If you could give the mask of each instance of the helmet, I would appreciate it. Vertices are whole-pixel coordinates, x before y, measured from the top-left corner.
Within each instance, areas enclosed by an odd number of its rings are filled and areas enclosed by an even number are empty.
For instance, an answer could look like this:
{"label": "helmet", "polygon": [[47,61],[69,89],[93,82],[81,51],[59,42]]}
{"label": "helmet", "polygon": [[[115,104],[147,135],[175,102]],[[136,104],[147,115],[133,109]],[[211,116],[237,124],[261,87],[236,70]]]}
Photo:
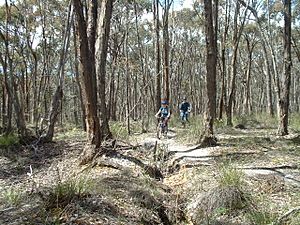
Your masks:
{"label": "helmet", "polygon": [[161,104],[168,104],[168,101],[167,100],[163,100],[162,99]]}

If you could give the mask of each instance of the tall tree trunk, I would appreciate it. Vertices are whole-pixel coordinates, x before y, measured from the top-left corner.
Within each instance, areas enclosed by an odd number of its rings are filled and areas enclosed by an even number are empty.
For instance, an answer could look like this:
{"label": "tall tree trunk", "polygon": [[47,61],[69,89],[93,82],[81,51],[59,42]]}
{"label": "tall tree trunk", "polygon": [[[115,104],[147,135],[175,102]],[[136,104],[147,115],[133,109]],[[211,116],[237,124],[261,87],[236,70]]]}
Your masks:
{"label": "tall tree trunk", "polygon": [[[272,78],[271,71],[267,49],[268,45],[272,53],[272,59],[274,67],[276,66],[274,58],[273,49],[270,45],[271,41],[266,37],[264,29],[261,24],[261,20],[258,16],[257,12],[254,8],[247,4],[242,0],[238,0],[242,5],[250,10],[252,14],[255,18],[258,25],[259,30],[261,39],[262,41],[262,46],[265,69],[264,72],[266,76],[267,86],[267,107],[268,113],[272,116],[274,116],[273,96],[272,93]],[[278,87],[277,88],[277,93],[278,97],[280,95],[280,91]],[[276,72],[274,70],[274,72],[276,76]]]}
{"label": "tall tree trunk", "polygon": [[[4,65],[4,73],[6,74],[7,80],[6,84],[7,92],[10,97],[9,97],[11,100],[14,107],[18,132],[21,138],[21,139],[25,140],[27,137],[27,132],[25,119],[24,112],[22,105],[20,104],[20,100],[18,94],[17,88],[15,80],[13,61],[11,53],[12,49],[10,49],[9,42],[10,38],[9,37],[9,30],[8,32],[11,16],[10,7],[7,2],[7,0],[5,1],[6,15],[6,32],[4,36],[0,31],[1,36],[4,41],[5,47],[5,54]],[[17,32],[15,29],[15,36]]]}
{"label": "tall tree trunk", "polygon": [[206,146],[212,146],[216,145],[216,139],[214,135],[214,131],[213,126],[215,117],[216,107],[216,71],[217,55],[216,50],[217,48],[215,39],[216,35],[215,36],[215,31],[213,20],[214,18],[213,13],[212,0],[208,0],[204,2],[205,18],[206,47],[207,49],[206,53],[207,57],[206,64],[206,82],[207,104],[205,116],[205,127],[203,139],[199,141],[201,141],[201,145]]}
{"label": "tall tree trunk", "polygon": [[102,0],[101,9],[98,18],[97,36],[98,35],[96,43],[96,72],[98,76],[99,82],[99,92],[100,114],[100,118],[101,140],[113,138],[109,128],[106,101],[105,93],[106,94],[105,88],[106,84],[105,85],[106,69],[107,53],[109,36],[110,30],[110,24],[112,13],[113,4],[113,0]]}
{"label": "tall tree trunk", "polygon": [[53,140],[55,124],[57,121],[60,110],[61,103],[63,96],[64,77],[65,71],[65,66],[64,66],[67,53],[69,45],[70,37],[70,33],[73,16],[73,8],[70,0],[68,15],[64,33],[63,38],[63,44],[60,56],[60,60],[58,70],[59,83],[57,87],[53,97],[49,114],[47,127],[46,134],[42,136],[42,141],[45,142],[50,142]]}
{"label": "tall tree trunk", "polygon": [[255,46],[255,43],[250,43],[249,37],[245,36],[246,40],[248,53],[248,63],[245,80],[244,98],[243,107],[243,113],[245,114],[249,114],[251,113],[250,100],[250,83],[252,64],[252,58],[253,50]]}
{"label": "tall tree trunk", "polygon": [[218,118],[221,120],[223,117],[223,111],[226,105],[225,103],[227,102],[226,82],[226,50],[227,38],[229,27],[230,16],[229,12],[230,10],[228,2],[228,0],[226,0],[226,5],[225,20],[224,31],[222,36],[221,49],[221,81],[222,79],[221,88],[220,98],[219,107],[219,113]]}
{"label": "tall tree trunk", "polygon": [[236,80],[237,70],[236,66],[237,62],[237,58],[239,43],[246,18],[247,8],[245,10],[243,16],[243,20],[242,20],[240,25],[238,25],[240,9],[240,3],[236,1],[236,6],[234,20],[234,31],[233,38],[232,42],[233,50],[231,61],[231,83],[230,85],[231,87],[229,95],[227,107],[226,106],[227,123],[228,127],[233,125],[232,119],[233,113],[233,109],[236,96]]}
{"label": "tall tree trunk", "polygon": [[126,117],[127,131],[129,135],[131,134],[130,121],[130,97],[131,99],[130,90],[131,86],[130,84],[129,65],[129,49],[128,45],[129,27],[129,15],[128,10],[127,8],[126,19],[126,25],[125,44],[124,48],[125,54],[125,64],[126,84]]}
{"label": "tall tree trunk", "polygon": [[74,27],[73,25],[74,37],[73,38],[74,46],[75,68],[75,77],[78,89],[80,101],[80,106],[82,113],[82,127],[84,131],[87,131],[86,124],[86,109],[84,103],[84,99],[81,82],[80,80],[80,76],[78,62],[78,50],[77,41],[76,28],[73,22]]}
{"label": "tall tree trunk", "polygon": [[159,0],[153,0],[153,16],[155,36],[155,47],[154,45],[155,53],[155,64],[156,64],[155,68],[156,74],[155,72],[156,80],[156,109],[157,111],[160,107],[161,103],[161,68],[160,45],[160,34],[159,9]]}
{"label": "tall tree trunk", "polygon": [[291,63],[292,65],[291,58],[291,0],[284,0],[284,13],[283,11],[284,17],[284,21],[285,25],[284,26],[284,80],[282,94],[281,98],[279,100],[279,109],[278,113],[279,119],[279,124],[277,134],[282,136],[288,134],[288,130],[289,108],[289,102],[291,79]]}
{"label": "tall tree trunk", "polygon": [[170,47],[169,28],[169,10],[171,5],[173,1],[168,0],[164,0],[164,4],[163,23],[163,64],[164,68],[163,73],[163,97],[168,101],[169,101],[170,95],[170,59],[169,61]]}
{"label": "tall tree trunk", "polygon": [[236,65],[238,50],[239,41],[238,30],[238,18],[240,10],[239,11],[240,8],[239,3],[236,3],[236,7],[235,11],[234,20],[233,41],[232,39],[233,52],[232,55],[230,69],[231,67],[231,80],[230,85],[231,87],[227,105],[226,110],[227,121],[226,122],[227,126],[233,126],[232,119],[232,117],[233,103],[235,99],[236,87],[236,73],[237,73],[236,69]]}
{"label": "tall tree trunk", "polygon": [[[87,27],[87,23],[84,14],[84,8],[82,2],[79,0],[74,0],[73,2],[76,15],[77,24],[79,37],[80,63],[82,70],[83,90],[85,98],[85,105],[87,116],[86,120],[87,130],[87,138],[88,144],[93,145],[97,148],[100,147],[102,141],[101,136],[99,119],[97,113],[97,95],[96,84],[95,62],[93,54],[94,53],[90,48],[90,46],[94,46],[96,44],[94,42],[90,43],[89,40],[91,40],[91,34],[88,39]],[[91,0],[90,4],[96,4],[97,1]],[[89,14],[89,16],[96,20],[94,16]],[[87,162],[91,158],[82,160]],[[94,31],[90,30],[88,31],[94,33]]]}

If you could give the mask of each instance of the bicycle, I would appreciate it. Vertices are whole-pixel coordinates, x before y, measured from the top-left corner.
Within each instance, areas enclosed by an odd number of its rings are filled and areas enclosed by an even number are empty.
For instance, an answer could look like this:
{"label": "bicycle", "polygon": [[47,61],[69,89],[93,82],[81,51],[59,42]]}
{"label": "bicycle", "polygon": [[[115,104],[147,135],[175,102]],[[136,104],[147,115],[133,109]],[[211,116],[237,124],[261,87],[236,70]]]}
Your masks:
{"label": "bicycle", "polygon": [[186,111],[187,112],[181,111],[183,112],[180,112],[181,123],[182,123],[184,129],[186,126],[186,124],[188,121],[187,117],[188,119],[188,113],[190,112]]}
{"label": "bicycle", "polygon": [[167,137],[168,127],[166,120],[168,120],[164,117],[160,117],[159,120],[159,122],[157,128],[157,138],[160,139],[164,136],[165,137]]}

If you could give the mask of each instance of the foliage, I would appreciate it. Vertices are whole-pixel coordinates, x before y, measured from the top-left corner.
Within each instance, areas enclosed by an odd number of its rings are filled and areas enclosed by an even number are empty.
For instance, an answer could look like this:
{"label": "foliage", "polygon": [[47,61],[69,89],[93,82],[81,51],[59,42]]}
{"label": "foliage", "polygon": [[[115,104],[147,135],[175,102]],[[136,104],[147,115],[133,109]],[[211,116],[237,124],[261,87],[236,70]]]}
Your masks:
{"label": "foliage", "polygon": [[216,128],[224,128],[228,125],[226,125],[226,121],[222,119],[216,119],[214,122],[215,129]]}
{"label": "foliage", "polygon": [[291,114],[290,121],[290,127],[295,130],[299,132],[300,130],[300,114],[298,113],[293,113],[295,114]]}
{"label": "foliage", "polygon": [[279,119],[275,116],[270,116],[270,114],[266,113],[260,113],[255,115],[256,121],[258,121],[261,126],[261,127],[270,128],[277,128],[278,120]]}
{"label": "foliage", "polygon": [[125,124],[121,122],[111,122],[110,125],[110,130],[114,138],[115,137],[117,139],[128,140],[129,138],[129,136],[127,128]]}
{"label": "foliage", "polygon": [[18,145],[19,144],[19,140],[18,136],[17,136],[13,134],[10,134],[6,135],[0,136],[0,147],[2,147],[6,148],[10,146]]}
{"label": "foliage", "polygon": [[[278,119],[276,116],[272,117],[267,113],[256,113],[258,114],[246,115],[242,115],[234,116],[234,123],[237,124],[242,124],[246,126],[246,127],[255,128],[262,128],[260,127],[269,128],[277,128],[278,123]],[[300,131],[300,114],[298,113],[292,113],[290,116],[290,127],[296,131]],[[215,126],[220,126],[218,121]],[[222,122],[221,125],[223,124]]]}
{"label": "foliage", "polygon": [[173,124],[173,126],[180,127],[178,134],[179,139],[185,142],[190,143],[194,143],[198,141],[203,131],[203,120],[202,116],[193,116],[189,118],[189,123],[186,124],[186,128],[184,129],[180,128],[182,127],[181,123],[180,118],[172,118],[170,126],[171,128]]}
{"label": "foliage", "polygon": [[71,128],[70,126],[70,128],[62,129],[57,131],[57,133],[55,137],[56,140],[60,140],[73,139],[71,140],[78,139],[84,139],[84,138],[86,135],[86,133],[82,130],[75,127]]}
{"label": "foliage", "polygon": [[300,214],[299,212],[296,216],[292,217],[289,221],[289,225],[299,225],[300,223]]}
{"label": "foliage", "polygon": [[94,186],[92,181],[81,177],[77,177],[79,178],[70,179],[63,182],[59,180],[50,193],[46,199],[45,202],[46,209],[57,208],[63,208],[74,200],[85,196],[92,190]]}
{"label": "foliage", "polygon": [[243,172],[235,167],[229,162],[230,163],[227,163],[220,165],[219,170],[218,179],[217,177],[218,182],[221,187],[235,187],[241,189],[243,189],[242,188],[244,184],[244,176]]}
{"label": "foliage", "polygon": [[259,211],[255,210],[256,211],[251,211],[247,214],[246,218],[247,217],[251,224],[256,225],[268,225],[272,224],[276,225],[274,223],[276,220],[276,216],[275,214],[264,209],[264,210]]}
{"label": "foliage", "polygon": [[[110,121],[110,130],[112,133],[114,138],[124,140],[129,140],[129,137],[127,124],[126,122],[116,121]],[[142,123],[143,122],[139,120],[135,121],[131,120],[130,123],[130,134],[141,133],[143,132]]]}
{"label": "foliage", "polygon": [[4,201],[4,203],[10,206],[18,206],[21,202],[22,198],[22,194],[20,190],[14,187],[12,187],[6,190],[2,193],[2,197]]}

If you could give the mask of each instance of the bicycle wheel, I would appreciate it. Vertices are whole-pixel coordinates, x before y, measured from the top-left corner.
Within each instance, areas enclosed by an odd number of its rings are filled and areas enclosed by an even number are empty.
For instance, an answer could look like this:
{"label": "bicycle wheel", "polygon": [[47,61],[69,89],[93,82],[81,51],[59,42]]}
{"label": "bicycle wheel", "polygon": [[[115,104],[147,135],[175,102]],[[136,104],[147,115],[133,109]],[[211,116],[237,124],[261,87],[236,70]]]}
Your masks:
{"label": "bicycle wheel", "polygon": [[182,117],[182,122],[183,128],[186,128],[187,118],[187,113],[184,113]]}
{"label": "bicycle wheel", "polygon": [[163,136],[166,138],[167,138],[168,128],[167,124],[166,126],[165,124],[162,131],[163,132]]}
{"label": "bicycle wheel", "polygon": [[159,123],[157,127],[157,138],[160,139],[161,139],[163,132],[161,123]]}

